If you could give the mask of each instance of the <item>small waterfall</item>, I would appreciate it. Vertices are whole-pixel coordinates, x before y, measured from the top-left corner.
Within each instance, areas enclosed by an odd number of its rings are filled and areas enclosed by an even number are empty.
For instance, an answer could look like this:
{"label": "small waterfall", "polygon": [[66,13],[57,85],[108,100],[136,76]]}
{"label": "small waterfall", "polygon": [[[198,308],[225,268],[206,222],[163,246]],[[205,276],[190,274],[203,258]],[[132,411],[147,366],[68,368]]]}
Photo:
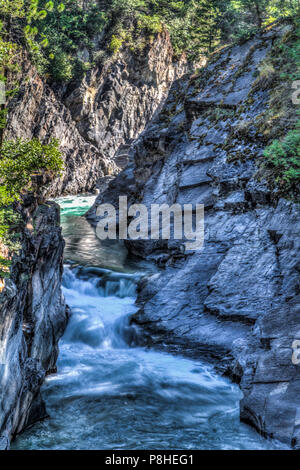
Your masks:
{"label": "small waterfall", "polygon": [[136,285],[141,276],[141,275],[122,273],[116,273],[109,270],[95,267],[76,267],[72,269],[71,266],[65,266],[63,281],[63,287],[77,289],[84,294],[89,293],[92,295],[103,297],[109,297],[113,296],[121,298],[136,296]]}
{"label": "small waterfall", "polygon": [[[81,342],[95,348],[123,348],[133,343],[136,335],[134,328],[129,325],[129,314],[135,312],[134,301],[136,290],[136,284],[139,276],[129,274],[117,273],[108,270],[95,267],[74,267],[67,265],[64,270],[63,283],[63,289],[67,300],[72,306],[72,314],[66,334],[65,339],[71,342]],[[115,307],[119,305],[119,310]]]}

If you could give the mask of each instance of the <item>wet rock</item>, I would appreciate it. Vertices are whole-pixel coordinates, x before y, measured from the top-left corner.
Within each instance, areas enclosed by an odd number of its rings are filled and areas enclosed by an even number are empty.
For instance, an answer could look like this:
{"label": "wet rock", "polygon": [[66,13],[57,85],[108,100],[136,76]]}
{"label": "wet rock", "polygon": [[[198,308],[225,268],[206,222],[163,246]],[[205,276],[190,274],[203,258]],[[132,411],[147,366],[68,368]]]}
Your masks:
{"label": "wet rock", "polygon": [[7,437],[0,437],[0,449],[1,451],[6,450],[10,449],[9,448],[9,441]]}
{"label": "wet rock", "polygon": [[66,326],[67,316],[66,308],[61,289],[64,244],[59,225],[59,207],[54,203],[45,203],[39,206],[35,204],[26,208],[27,216],[32,216],[34,229],[25,231],[22,240],[22,248],[19,255],[15,257],[10,280],[6,281],[6,285],[0,296],[0,416],[0,435],[8,437],[0,439],[0,445],[6,449],[8,440],[28,426],[46,416],[45,406],[40,394],[40,388],[47,372],[54,371],[58,354],[58,342],[63,333]]}

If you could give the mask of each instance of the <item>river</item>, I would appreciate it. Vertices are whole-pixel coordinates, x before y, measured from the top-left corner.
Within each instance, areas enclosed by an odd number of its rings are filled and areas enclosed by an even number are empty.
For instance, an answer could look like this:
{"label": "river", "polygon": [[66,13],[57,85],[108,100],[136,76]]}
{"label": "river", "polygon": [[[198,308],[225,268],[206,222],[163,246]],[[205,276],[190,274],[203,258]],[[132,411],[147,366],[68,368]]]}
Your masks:
{"label": "river", "polygon": [[263,438],[251,428],[239,421],[239,404],[241,393],[238,387],[216,373],[212,366],[200,360],[193,360],[180,356],[133,346],[135,331],[129,324],[129,316],[135,312],[136,282],[138,278],[154,268],[149,265],[137,263],[128,259],[125,248],[118,243],[101,243],[96,237],[94,231],[83,216],[95,198],[91,196],[77,196],[57,199],[61,207],[63,233],[66,241],[63,291],[72,313],[66,332],[60,343],[60,353],[58,361],[58,373],[48,377],[42,389],[49,417],[21,434],[12,445],[12,449],[35,449],[39,450],[74,449],[225,449],[277,449],[281,445]]}

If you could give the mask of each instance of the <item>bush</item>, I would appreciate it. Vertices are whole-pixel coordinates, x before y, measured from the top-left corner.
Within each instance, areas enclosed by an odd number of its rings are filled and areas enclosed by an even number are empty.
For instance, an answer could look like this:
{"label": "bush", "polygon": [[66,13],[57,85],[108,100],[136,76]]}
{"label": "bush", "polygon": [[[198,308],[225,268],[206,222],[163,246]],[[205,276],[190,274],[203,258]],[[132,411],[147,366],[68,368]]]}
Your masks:
{"label": "bush", "polygon": [[[107,18],[105,12],[100,10],[98,5],[94,2],[91,2],[87,9],[81,7],[78,1],[70,0],[64,0],[65,9],[58,14],[59,6],[62,0],[53,0],[54,8],[48,12],[46,17],[42,19],[38,19],[33,22],[33,26],[37,26],[39,33],[39,40],[44,39],[41,42],[41,50],[46,60],[46,67],[43,62],[43,69],[57,81],[67,81],[73,78],[79,78],[80,72],[76,54],[78,50],[92,45],[92,41],[96,35],[103,31],[107,23]],[[33,58],[38,66],[41,62],[38,52],[34,50]],[[44,8],[48,0],[40,0],[40,6]]]}
{"label": "bush", "polygon": [[80,59],[76,59],[74,62],[74,64],[72,70],[72,74],[73,78],[78,79],[82,79],[87,71],[90,70],[91,66],[91,63],[89,62],[84,62],[84,61]]}
{"label": "bush", "polygon": [[269,146],[265,149],[264,154],[265,160],[264,165],[267,167],[272,168],[275,176],[275,182],[279,184],[284,190],[291,190],[300,180],[300,122],[297,130],[290,131],[283,140],[276,140]]}
{"label": "bush", "polygon": [[272,189],[276,186],[280,194],[295,199],[299,199],[300,163],[300,130],[299,111],[292,102],[291,97],[292,84],[293,80],[300,78],[299,73],[300,61],[299,57],[300,37],[300,18],[295,18],[293,29],[288,31],[284,36],[276,41],[267,58],[262,64],[259,70],[260,74],[253,87],[254,92],[267,87],[269,98],[266,112],[256,116],[256,126],[266,145],[263,159],[260,166],[261,169],[258,174],[266,178]]}
{"label": "bush", "polygon": [[[10,269],[9,269],[12,263],[12,261],[1,256],[0,257],[0,279],[2,279],[9,278],[10,274]],[[3,286],[0,286],[0,290],[1,292],[1,287]]]}
{"label": "bush", "polygon": [[9,269],[11,265],[11,259],[2,255],[7,255],[7,253],[11,253],[19,251],[21,247],[20,240],[20,233],[18,233],[22,230],[23,222],[21,216],[10,207],[0,208],[0,279],[9,277]]}
{"label": "bush", "polygon": [[51,64],[49,68],[49,72],[51,72],[51,76],[58,82],[62,82],[71,80],[73,73],[73,68],[70,56],[66,52],[59,50],[55,50],[51,55]]}
{"label": "bush", "polygon": [[[13,203],[21,199],[23,193],[32,189],[31,181],[34,174],[46,172],[53,176],[59,174],[63,167],[62,157],[58,147],[58,140],[52,140],[49,144],[43,145],[36,139],[25,141],[18,139],[16,142],[12,141],[4,141],[1,148],[0,167],[0,238],[2,247],[6,247],[10,253],[17,251],[20,247],[19,242],[19,233],[15,230],[20,224],[20,215],[13,210]],[[9,273],[10,260],[3,257],[0,250],[0,278],[7,277]]]}
{"label": "bush", "polygon": [[155,34],[161,32],[163,27],[162,25],[161,18],[157,15],[152,16],[146,15],[140,15],[138,19],[138,25],[139,29],[144,29],[149,33]]}
{"label": "bush", "polygon": [[123,43],[123,40],[114,35],[112,35],[111,41],[109,47],[110,51],[114,52],[112,53],[117,53],[120,49]]}
{"label": "bush", "polygon": [[49,144],[43,145],[36,139],[25,141],[18,139],[16,142],[12,141],[4,141],[1,149],[0,168],[0,179],[1,183],[0,192],[0,207],[7,205],[17,200],[20,200],[22,192],[31,189],[31,178],[34,173],[39,172],[46,171],[55,175],[60,173],[63,167],[63,163],[57,140],[52,140]]}

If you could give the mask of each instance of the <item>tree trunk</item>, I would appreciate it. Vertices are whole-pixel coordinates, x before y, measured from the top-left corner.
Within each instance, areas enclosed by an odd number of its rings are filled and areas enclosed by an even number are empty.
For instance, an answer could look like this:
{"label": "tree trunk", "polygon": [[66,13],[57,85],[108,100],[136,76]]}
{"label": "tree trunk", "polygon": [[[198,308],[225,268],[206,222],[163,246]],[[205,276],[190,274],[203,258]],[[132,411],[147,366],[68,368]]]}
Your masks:
{"label": "tree trunk", "polygon": [[255,2],[255,6],[257,19],[257,24],[259,29],[263,28],[262,27],[262,13],[260,9],[259,3],[257,2]]}

